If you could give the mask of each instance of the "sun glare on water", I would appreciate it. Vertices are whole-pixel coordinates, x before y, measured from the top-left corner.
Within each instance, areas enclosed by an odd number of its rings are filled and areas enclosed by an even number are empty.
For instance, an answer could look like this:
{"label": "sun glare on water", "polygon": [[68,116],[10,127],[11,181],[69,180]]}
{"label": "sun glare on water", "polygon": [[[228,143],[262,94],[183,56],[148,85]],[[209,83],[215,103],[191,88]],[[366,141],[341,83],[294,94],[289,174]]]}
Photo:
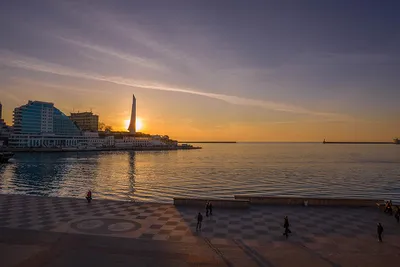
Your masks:
{"label": "sun glare on water", "polygon": [[[137,117],[136,120],[136,131],[141,131],[143,128],[143,123],[141,118]],[[124,121],[125,129],[127,130],[130,124],[130,119],[128,119]]]}

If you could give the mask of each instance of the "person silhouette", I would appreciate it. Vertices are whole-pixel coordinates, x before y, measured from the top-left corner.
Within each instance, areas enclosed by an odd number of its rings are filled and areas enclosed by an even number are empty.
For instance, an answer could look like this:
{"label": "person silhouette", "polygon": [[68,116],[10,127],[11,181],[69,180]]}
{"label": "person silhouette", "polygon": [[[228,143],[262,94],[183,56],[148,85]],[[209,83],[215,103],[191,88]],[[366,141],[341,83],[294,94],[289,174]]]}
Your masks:
{"label": "person silhouette", "polygon": [[395,214],[395,218],[397,221],[397,223],[399,223],[400,217],[400,210],[399,206],[396,206],[396,210],[397,209]]}
{"label": "person silhouette", "polygon": [[92,198],[92,194],[91,190],[88,190],[86,197],[86,198],[89,204],[91,202]]}
{"label": "person silhouette", "polygon": [[382,225],[380,224],[382,223],[378,223],[377,226],[377,230],[378,238],[379,242],[382,242],[382,236],[383,230],[384,230]]}
{"label": "person silhouette", "polygon": [[201,213],[199,212],[197,216],[197,220],[196,231],[201,231],[203,217]]}
{"label": "person silhouette", "polygon": [[285,230],[283,234],[284,235],[286,236],[286,240],[288,238],[288,234],[292,232],[291,231],[289,228],[290,225],[288,220],[288,216],[285,216],[284,219],[284,228]]}

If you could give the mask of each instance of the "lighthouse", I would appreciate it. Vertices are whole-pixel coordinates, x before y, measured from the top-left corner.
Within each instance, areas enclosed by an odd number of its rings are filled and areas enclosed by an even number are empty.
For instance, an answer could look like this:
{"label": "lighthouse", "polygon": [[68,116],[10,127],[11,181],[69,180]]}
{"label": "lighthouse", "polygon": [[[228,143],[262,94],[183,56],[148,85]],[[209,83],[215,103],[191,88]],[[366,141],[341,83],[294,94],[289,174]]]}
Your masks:
{"label": "lighthouse", "polygon": [[134,94],[133,97],[132,108],[131,115],[130,124],[128,128],[128,130],[131,134],[135,134],[136,132],[136,99]]}

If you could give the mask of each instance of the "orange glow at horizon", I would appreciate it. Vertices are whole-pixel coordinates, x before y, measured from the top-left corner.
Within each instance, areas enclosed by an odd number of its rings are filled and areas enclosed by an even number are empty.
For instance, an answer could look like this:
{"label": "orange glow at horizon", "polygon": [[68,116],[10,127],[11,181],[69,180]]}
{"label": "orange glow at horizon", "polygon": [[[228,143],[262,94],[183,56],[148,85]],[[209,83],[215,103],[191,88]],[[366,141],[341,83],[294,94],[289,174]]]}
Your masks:
{"label": "orange glow at horizon", "polygon": [[[139,117],[137,117],[136,120],[136,131],[140,131],[144,128],[143,125],[143,120]],[[130,122],[130,119],[126,119],[128,120],[124,120],[124,124],[125,130],[127,130],[129,126]]]}

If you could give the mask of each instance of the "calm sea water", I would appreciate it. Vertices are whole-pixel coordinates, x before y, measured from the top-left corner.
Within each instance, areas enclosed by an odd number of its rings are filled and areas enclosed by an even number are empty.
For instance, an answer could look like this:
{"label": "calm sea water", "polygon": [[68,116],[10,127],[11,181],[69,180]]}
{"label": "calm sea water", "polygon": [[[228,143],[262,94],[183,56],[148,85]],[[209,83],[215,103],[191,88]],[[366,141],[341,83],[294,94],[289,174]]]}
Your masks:
{"label": "calm sea water", "polygon": [[88,189],[92,189],[95,198],[100,198],[154,202],[171,202],[174,196],[189,196],[230,198],[236,194],[251,194],[281,196],[361,197],[391,199],[400,201],[400,146],[392,145],[333,145],[311,144],[255,143],[240,143],[236,144],[204,144],[202,150],[149,152],[80,152],[31,154],[27,153],[17,154],[11,163],[0,165],[0,193],[6,193],[51,196],[83,197]]}

